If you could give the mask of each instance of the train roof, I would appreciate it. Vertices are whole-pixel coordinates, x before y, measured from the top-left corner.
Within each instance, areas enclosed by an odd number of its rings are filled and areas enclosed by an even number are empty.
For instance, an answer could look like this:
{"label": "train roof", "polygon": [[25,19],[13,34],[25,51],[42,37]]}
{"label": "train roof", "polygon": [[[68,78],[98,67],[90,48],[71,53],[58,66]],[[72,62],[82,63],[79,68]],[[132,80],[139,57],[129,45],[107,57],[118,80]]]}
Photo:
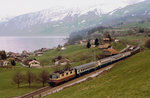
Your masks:
{"label": "train roof", "polygon": [[99,60],[100,61],[104,61],[110,59],[111,59],[111,57],[107,57]]}
{"label": "train roof", "polygon": [[92,62],[85,64],[74,67],[76,69],[78,69],[91,66],[92,65],[97,64],[97,62],[95,61],[93,62]]}
{"label": "train roof", "polygon": [[71,71],[75,70],[72,68],[68,70],[61,70],[51,73],[51,75],[54,74],[61,74],[66,73],[70,71]]}

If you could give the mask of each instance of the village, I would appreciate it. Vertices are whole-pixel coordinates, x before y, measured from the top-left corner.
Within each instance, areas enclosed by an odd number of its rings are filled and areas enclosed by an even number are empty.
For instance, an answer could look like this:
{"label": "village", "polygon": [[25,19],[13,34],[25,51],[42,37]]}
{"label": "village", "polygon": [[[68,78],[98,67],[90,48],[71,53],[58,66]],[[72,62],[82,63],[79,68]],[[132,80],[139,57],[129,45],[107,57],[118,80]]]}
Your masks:
{"label": "village", "polygon": [[[30,58],[33,57],[41,57],[45,52],[54,50],[61,51],[65,51],[67,49],[67,45],[61,46],[62,45],[58,45],[58,47],[54,47],[53,49],[41,48],[43,49],[36,50],[33,52],[28,52],[24,50],[22,53],[18,53],[8,52],[6,53],[5,51],[1,51],[0,58],[0,67],[10,67],[10,68],[16,65],[17,64],[15,63],[20,64],[25,67],[30,67],[28,68],[33,67],[40,68],[42,66],[40,61],[36,60],[36,58]],[[89,40],[83,39],[84,40],[77,41],[73,44],[78,45],[79,45],[83,46],[87,48],[93,48],[97,47],[100,51],[103,50],[104,50],[103,53],[103,57],[108,57],[106,56],[114,55],[120,53],[116,50],[112,48],[111,43],[118,43],[119,41],[118,39],[114,39],[109,36],[111,35],[107,35],[107,36],[100,39],[101,38],[91,39],[87,39]],[[52,59],[53,60],[53,64],[57,66],[58,65],[63,65],[71,63],[69,59],[61,56],[62,55],[58,56]]]}

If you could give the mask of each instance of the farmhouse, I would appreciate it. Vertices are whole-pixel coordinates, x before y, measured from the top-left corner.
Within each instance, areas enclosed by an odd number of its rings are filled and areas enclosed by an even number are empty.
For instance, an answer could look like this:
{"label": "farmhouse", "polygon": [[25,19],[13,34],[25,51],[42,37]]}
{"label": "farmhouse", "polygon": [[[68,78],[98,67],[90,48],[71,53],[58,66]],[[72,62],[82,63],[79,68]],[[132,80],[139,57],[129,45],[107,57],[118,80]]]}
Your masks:
{"label": "farmhouse", "polygon": [[43,52],[38,52],[37,51],[36,56],[42,56],[43,54]]}
{"label": "farmhouse", "polygon": [[104,38],[102,39],[104,43],[109,43],[111,41],[110,38]]}
{"label": "farmhouse", "polygon": [[80,43],[82,45],[87,43],[87,40],[81,40]]}
{"label": "farmhouse", "polygon": [[29,66],[32,67],[40,67],[40,62],[39,62],[35,60],[32,60],[28,62]]}
{"label": "farmhouse", "polygon": [[63,58],[60,56],[59,56],[55,58],[54,57],[53,61],[57,67],[57,65],[66,65],[70,63],[70,60],[67,58]]}
{"label": "farmhouse", "polygon": [[9,61],[5,60],[0,60],[0,66],[8,66],[9,65]]}

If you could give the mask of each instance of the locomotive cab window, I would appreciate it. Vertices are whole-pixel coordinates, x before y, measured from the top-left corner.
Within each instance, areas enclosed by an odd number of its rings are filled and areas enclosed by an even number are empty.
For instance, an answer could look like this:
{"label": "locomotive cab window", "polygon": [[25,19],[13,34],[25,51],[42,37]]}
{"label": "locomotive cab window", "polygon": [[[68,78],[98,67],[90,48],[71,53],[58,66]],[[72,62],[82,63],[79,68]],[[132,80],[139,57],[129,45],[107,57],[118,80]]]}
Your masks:
{"label": "locomotive cab window", "polygon": [[58,77],[58,75],[52,75],[53,80],[54,79],[57,79]]}

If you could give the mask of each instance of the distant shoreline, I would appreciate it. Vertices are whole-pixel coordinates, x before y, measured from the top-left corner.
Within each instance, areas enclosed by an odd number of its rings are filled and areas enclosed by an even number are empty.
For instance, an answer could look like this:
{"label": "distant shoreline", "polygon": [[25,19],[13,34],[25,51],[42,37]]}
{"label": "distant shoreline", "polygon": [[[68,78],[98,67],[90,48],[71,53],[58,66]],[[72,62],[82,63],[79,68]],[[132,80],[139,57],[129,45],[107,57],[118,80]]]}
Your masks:
{"label": "distant shoreline", "polygon": [[38,50],[42,48],[52,49],[53,48],[58,46],[59,45],[63,45],[67,42],[68,36],[0,36],[0,50],[5,50],[7,52],[22,53],[22,51],[25,51],[23,50],[30,52],[34,52],[32,51]]}
{"label": "distant shoreline", "polygon": [[0,36],[0,38],[69,38],[69,36]]}

